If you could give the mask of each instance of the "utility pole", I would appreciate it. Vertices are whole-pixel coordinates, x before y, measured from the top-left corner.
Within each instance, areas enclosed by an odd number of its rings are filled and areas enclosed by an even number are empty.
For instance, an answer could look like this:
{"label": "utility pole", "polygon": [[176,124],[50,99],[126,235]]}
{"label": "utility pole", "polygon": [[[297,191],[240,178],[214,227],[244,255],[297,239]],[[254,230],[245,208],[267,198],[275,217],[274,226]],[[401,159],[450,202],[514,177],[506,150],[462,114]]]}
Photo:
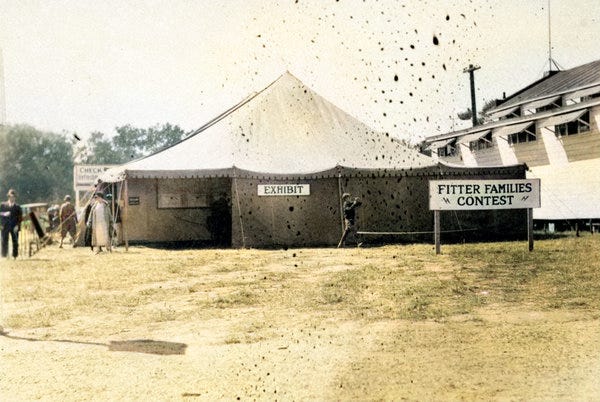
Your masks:
{"label": "utility pole", "polygon": [[469,72],[470,78],[470,82],[471,102],[472,118],[473,126],[479,125],[478,124],[476,105],[475,84],[474,75],[474,71],[480,69],[480,66],[475,65],[471,64],[462,71],[465,73]]}

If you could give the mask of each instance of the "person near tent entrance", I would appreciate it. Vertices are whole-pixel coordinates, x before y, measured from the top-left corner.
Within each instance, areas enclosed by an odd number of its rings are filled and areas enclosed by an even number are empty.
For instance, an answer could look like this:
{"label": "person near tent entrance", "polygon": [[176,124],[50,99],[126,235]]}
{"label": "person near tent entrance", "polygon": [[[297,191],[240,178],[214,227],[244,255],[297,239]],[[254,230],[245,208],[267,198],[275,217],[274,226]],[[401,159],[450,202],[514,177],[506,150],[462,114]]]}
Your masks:
{"label": "person near tent entrance", "polygon": [[362,205],[362,202],[356,197],[353,198],[350,193],[344,193],[342,196],[342,201],[343,203],[342,208],[344,220],[344,231],[340,240],[337,247],[339,248],[346,245],[346,241],[349,236],[353,237],[356,242],[356,246],[360,247],[363,243],[359,241],[356,225],[356,209]]}
{"label": "person near tent entrance", "polygon": [[75,208],[71,202],[71,196],[67,194],[64,198],[64,203],[60,207],[59,213],[60,223],[60,227],[61,239],[59,248],[62,248],[64,239],[69,232],[72,240],[73,246],[75,243],[77,219]]}
{"label": "person near tent entrance", "polygon": [[210,214],[207,219],[207,225],[210,232],[213,245],[220,247],[229,247],[231,244],[231,205],[226,193],[221,193],[210,205]]}
{"label": "person near tent entrance", "polygon": [[1,237],[1,253],[2,257],[8,257],[8,238],[11,237],[12,241],[12,255],[15,260],[18,256],[18,240],[20,228],[22,220],[22,209],[16,202],[16,190],[10,189],[7,194],[8,200],[0,204],[0,215]]}
{"label": "person near tent entrance", "polygon": [[111,251],[111,237],[113,232],[112,223],[112,215],[110,205],[105,199],[104,193],[100,192],[96,192],[94,195],[94,199],[91,205],[90,213],[86,223],[88,228],[91,230],[91,247],[98,247],[97,254],[103,252],[102,247],[106,247],[107,251]]}

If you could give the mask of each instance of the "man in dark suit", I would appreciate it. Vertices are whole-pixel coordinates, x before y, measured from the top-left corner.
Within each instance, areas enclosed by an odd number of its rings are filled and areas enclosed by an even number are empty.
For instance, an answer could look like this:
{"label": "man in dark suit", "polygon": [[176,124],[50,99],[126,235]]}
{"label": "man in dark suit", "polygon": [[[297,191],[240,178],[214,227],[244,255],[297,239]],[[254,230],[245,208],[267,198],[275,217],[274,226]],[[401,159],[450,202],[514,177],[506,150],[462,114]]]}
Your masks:
{"label": "man in dark suit", "polygon": [[8,200],[0,204],[0,213],[1,239],[1,257],[8,257],[8,237],[11,236],[12,242],[12,255],[15,260],[18,256],[18,237],[22,220],[22,209],[16,202],[16,194],[15,190],[11,189],[7,192]]}

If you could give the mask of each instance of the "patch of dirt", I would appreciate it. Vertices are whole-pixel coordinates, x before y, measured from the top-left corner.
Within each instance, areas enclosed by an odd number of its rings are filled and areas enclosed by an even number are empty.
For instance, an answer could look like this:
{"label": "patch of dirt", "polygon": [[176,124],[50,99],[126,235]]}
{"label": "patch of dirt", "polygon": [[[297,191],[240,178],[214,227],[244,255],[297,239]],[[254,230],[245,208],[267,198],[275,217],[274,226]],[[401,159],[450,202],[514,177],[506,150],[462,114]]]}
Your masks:
{"label": "patch of dirt", "polygon": [[[240,252],[222,252],[222,261],[200,252],[160,253],[161,259],[191,259],[190,268],[182,274],[159,271],[157,277],[165,276],[165,281],[134,282],[124,285],[134,297],[148,290],[163,289],[165,300],[103,308],[57,321],[46,327],[3,328],[0,338],[0,397],[5,401],[155,400],[182,401],[249,400],[502,400],[535,400],[552,401],[600,399],[600,318],[596,310],[541,310],[526,304],[489,303],[470,311],[435,320],[363,319],[349,308],[377,308],[377,297],[362,299],[356,304],[316,304],[314,308],[284,300],[330,282],[341,270],[352,270],[361,264],[385,265],[385,271],[405,269],[389,256],[399,253],[393,248],[367,250],[303,250],[276,252],[281,264],[274,263],[261,252],[249,250],[245,267],[226,263]],[[3,292],[24,275],[40,275],[43,257],[45,274],[40,283],[51,283],[51,274],[58,285],[45,307],[49,307],[62,292],[68,307],[70,292],[119,292],[117,284],[107,282],[102,273],[117,261],[129,270],[138,269],[139,261],[153,261],[152,251],[135,250],[130,254],[117,252],[89,262],[88,250],[73,250],[70,269],[60,251],[49,249],[36,261],[4,264],[0,267]],[[223,286],[214,289],[216,296],[235,290],[236,283],[246,284],[253,303],[230,303],[225,309],[207,305],[213,297],[201,290],[188,293],[186,289],[202,281]],[[21,300],[2,305],[2,323],[11,314],[43,307],[38,300]],[[427,281],[428,277],[408,275],[396,284],[399,292],[410,285],[409,280]],[[424,270],[444,273],[448,268],[426,263]],[[268,305],[260,296],[268,292],[277,293]],[[93,276],[94,290],[85,287],[86,275]],[[184,313],[194,308],[195,313],[188,319]],[[223,270],[221,263],[237,269]],[[284,273],[293,269],[286,283]],[[86,261],[84,273],[79,267]]]}
{"label": "patch of dirt", "polygon": [[596,320],[574,321],[556,314],[528,313],[536,319],[523,320],[522,314],[492,312],[470,322],[450,323],[392,321],[371,323],[330,319],[323,322],[311,322],[311,317],[279,316],[276,325],[261,321],[260,313],[236,310],[229,318],[186,324],[167,322],[114,334],[104,339],[62,339],[51,327],[23,332],[7,330],[0,340],[2,356],[0,387],[4,400],[178,400],[193,397],[200,400],[354,400],[459,400],[592,400],[600,395],[600,356],[597,345],[600,334],[600,322]]}

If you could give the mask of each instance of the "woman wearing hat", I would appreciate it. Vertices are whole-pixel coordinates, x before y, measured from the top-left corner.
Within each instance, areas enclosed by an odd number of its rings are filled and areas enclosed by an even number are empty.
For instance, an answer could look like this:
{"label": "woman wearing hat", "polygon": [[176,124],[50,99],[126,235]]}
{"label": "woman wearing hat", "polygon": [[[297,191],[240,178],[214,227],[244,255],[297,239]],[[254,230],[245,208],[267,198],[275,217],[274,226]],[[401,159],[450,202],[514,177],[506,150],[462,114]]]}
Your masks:
{"label": "woman wearing hat", "polygon": [[96,192],[91,206],[91,210],[87,222],[87,226],[92,230],[92,247],[98,247],[97,253],[103,252],[102,247],[106,247],[107,251],[111,251],[112,216],[109,203],[105,199],[103,192]]}

